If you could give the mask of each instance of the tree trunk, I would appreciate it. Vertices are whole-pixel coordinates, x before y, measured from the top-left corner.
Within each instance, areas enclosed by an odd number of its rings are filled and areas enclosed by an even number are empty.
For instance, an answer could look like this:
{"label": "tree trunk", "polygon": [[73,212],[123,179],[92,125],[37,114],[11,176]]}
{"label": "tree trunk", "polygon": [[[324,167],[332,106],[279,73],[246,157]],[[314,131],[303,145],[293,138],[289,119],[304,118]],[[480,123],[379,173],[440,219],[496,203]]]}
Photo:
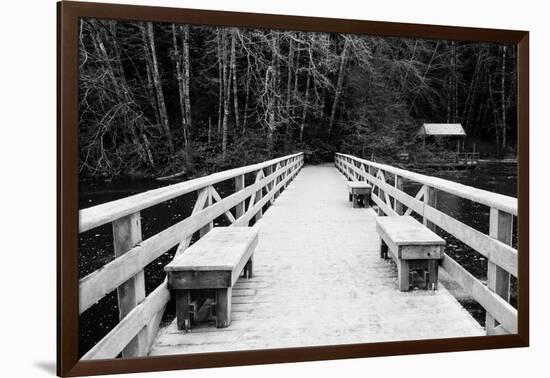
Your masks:
{"label": "tree trunk", "polygon": [[453,121],[454,123],[458,122],[458,86],[457,67],[458,59],[457,52],[457,48],[456,41],[453,41],[453,69],[454,91],[453,105],[454,109],[453,116]]}
{"label": "tree trunk", "polygon": [[219,82],[218,91],[218,118],[217,133],[219,137],[221,130],[222,123],[223,101],[223,93],[224,95],[223,85],[224,80],[223,71],[222,45],[221,34],[219,27],[216,31],[217,50],[218,60],[218,84]]}
{"label": "tree trunk", "polygon": [[170,153],[174,154],[174,147],[172,139],[172,135],[170,130],[166,108],[162,86],[156,53],[154,38],[153,23],[148,21],[147,26],[147,32],[151,58],[153,64],[152,71],[153,81],[156,93],[158,107],[162,125],[168,145]]}
{"label": "tree trunk", "polygon": [[227,149],[228,131],[228,121],[230,109],[229,108],[229,103],[231,80],[231,72],[229,66],[228,68],[229,63],[227,57],[227,45],[226,32],[224,28],[222,36],[222,63],[223,67],[222,70],[224,85],[223,108],[222,135],[222,154],[225,155]]}
{"label": "tree trunk", "polygon": [[250,90],[250,65],[251,65],[249,52],[248,54],[247,52],[247,68],[246,79],[245,100],[245,105],[243,117],[242,135],[245,135],[247,127],[248,119],[249,98]]}
{"label": "tree trunk", "polygon": [[338,105],[342,92],[345,73],[345,68],[347,57],[348,42],[345,39],[344,43],[344,47],[340,57],[340,65],[338,77],[336,90],[334,99],[330,118],[328,130],[328,136],[330,137],[333,127],[337,109]]}
{"label": "tree trunk", "polygon": [[236,33],[238,33],[238,29],[234,28],[231,34],[231,64],[232,78],[233,94],[234,102],[235,124],[235,130],[238,130],[240,124],[239,120],[238,99],[238,84],[237,79],[236,56]]}
{"label": "tree trunk", "polygon": [[311,76],[309,72],[307,74],[306,87],[304,99],[304,104],[300,128],[300,135],[299,137],[300,141],[303,141],[303,134],[305,126],[305,123],[307,112],[309,97],[309,92],[310,82]]}
{"label": "tree trunk", "polygon": [[183,49],[183,57],[184,87],[184,98],[185,108],[187,115],[186,117],[187,121],[187,126],[186,130],[189,141],[191,140],[192,121],[192,117],[190,101],[190,69],[189,46],[189,26],[181,26],[183,39],[182,47]]}
{"label": "tree trunk", "polygon": [[286,105],[286,111],[289,115],[290,114],[290,110],[291,94],[292,75],[294,70],[293,66],[294,62],[294,44],[292,39],[291,38],[289,42],[288,63],[287,88]]}
{"label": "tree trunk", "polygon": [[501,134],[502,134],[501,142],[502,150],[505,151],[507,141],[506,140],[506,109],[505,88],[506,66],[506,50],[507,48],[504,44],[502,47],[502,64],[501,87],[501,112],[502,130]]}
{"label": "tree trunk", "polygon": [[182,67],[183,57],[183,51],[181,57],[178,46],[177,30],[180,28],[173,24],[172,25],[172,36],[174,52],[174,58],[176,65],[176,73],[178,84],[179,97],[179,101],[184,142],[184,148],[187,152],[188,142],[187,126],[188,127],[187,113],[185,105],[185,95],[183,71]]}

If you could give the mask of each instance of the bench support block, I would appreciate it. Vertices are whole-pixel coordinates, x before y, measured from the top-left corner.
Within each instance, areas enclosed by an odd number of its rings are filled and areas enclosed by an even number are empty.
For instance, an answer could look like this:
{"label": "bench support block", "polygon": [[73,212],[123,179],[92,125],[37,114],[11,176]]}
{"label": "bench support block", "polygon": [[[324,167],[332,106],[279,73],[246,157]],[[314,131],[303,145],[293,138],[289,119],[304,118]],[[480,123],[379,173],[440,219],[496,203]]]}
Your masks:
{"label": "bench support block", "polygon": [[400,291],[408,291],[409,289],[409,264],[407,260],[398,259],[397,261],[398,273],[398,287]]}
{"label": "bench support block", "polygon": [[182,330],[187,331],[191,328],[190,307],[190,299],[191,290],[175,290],[176,300],[176,306],[177,326],[178,330]]}
{"label": "bench support block", "polygon": [[224,288],[220,289],[216,289],[216,328],[224,328],[229,326],[231,322],[231,304],[232,288]]}
{"label": "bench support block", "polygon": [[253,274],[253,261],[252,256],[247,262],[244,268],[244,274],[245,278],[249,279],[252,278]]}

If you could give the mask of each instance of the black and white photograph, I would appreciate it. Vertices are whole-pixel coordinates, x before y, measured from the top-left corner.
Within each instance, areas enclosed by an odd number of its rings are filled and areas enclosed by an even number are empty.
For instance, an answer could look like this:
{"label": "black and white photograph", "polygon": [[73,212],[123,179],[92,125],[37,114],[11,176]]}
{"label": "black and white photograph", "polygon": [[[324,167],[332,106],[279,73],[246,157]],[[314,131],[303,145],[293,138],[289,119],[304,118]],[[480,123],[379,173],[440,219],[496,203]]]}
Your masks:
{"label": "black and white photograph", "polygon": [[516,44],[459,40],[419,38],[90,18],[80,18],[78,26],[78,291],[79,295],[78,354],[82,360],[91,360],[457,338],[518,334],[518,52]]}

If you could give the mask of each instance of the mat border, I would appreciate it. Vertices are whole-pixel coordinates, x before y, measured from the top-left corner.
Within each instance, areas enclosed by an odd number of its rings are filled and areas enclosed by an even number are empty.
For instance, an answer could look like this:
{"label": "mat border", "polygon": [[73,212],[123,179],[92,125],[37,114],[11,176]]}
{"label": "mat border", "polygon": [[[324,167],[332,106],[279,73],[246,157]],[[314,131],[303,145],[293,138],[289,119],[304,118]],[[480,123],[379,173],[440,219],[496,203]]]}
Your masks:
{"label": "mat border", "polygon": [[[414,354],[517,347],[529,346],[529,32],[521,31],[369,21],[215,11],[175,8],[64,1],[57,3],[57,376],[75,376],[232,366]],[[201,25],[247,27],[308,31],[379,35],[384,36],[511,43],[518,46],[517,62],[518,81],[518,241],[518,335],[512,335],[407,341],[262,350],[122,359],[78,361],[78,63],[78,21],[80,17],[125,20],[196,24]]]}

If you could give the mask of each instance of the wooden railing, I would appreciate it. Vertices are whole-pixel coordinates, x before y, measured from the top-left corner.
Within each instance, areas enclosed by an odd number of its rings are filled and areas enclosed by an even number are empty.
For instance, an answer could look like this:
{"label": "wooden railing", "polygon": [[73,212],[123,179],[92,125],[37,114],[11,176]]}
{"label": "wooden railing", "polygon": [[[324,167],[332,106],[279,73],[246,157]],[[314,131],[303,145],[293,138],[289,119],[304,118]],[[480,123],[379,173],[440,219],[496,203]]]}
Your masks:
{"label": "wooden railing", "polygon": [[[148,354],[170,297],[165,281],[149,294],[145,295],[144,267],[177,245],[176,255],[180,254],[190,245],[193,234],[199,231],[201,237],[213,227],[213,221],[224,214],[232,226],[248,226],[252,219],[259,220],[262,216],[262,209],[268,201],[272,202],[297,174],[303,165],[303,152],[257,164],[221,172],[204,177],[168,186],[79,211],[79,232],[82,233],[108,223],[112,223],[115,259],[79,281],[79,313],[83,313],[112,291],[117,290],[120,321],[109,333],[84,355],[82,359],[93,359],[114,358],[121,353],[125,357],[143,356]],[[147,239],[142,241],[140,211],[191,192],[197,192],[197,200],[190,216]],[[223,199],[212,185],[234,179],[235,192]],[[245,186],[245,174],[255,174],[255,183]]]}
{"label": "wooden railing", "polygon": [[[380,215],[409,215],[414,212],[420,215],[427,226],[435,230],[434,225],[452,235],[485,257],[488,262],[487,285],[477,279],[448,255],[444,255],[442,266],[486,311],[486,329],[488,335],[517,333],[517,311],[510,303],[510,275],[517,277],[518,265],[518,251],[512,247],[512,240],[514,217],[517,217],[517,199],[467,186],[439,178],[428,176],[343,154],[337,153],[335,157],[335,166],[351,181],[367,181],[373,186],[372,200],[378,207]],[[489,207],[489,231],[488,235],[473,228],[437,209],[438,192],[445,192]],[[403,191],[404,179],[421,185],[420,191],[413,197]]]}

